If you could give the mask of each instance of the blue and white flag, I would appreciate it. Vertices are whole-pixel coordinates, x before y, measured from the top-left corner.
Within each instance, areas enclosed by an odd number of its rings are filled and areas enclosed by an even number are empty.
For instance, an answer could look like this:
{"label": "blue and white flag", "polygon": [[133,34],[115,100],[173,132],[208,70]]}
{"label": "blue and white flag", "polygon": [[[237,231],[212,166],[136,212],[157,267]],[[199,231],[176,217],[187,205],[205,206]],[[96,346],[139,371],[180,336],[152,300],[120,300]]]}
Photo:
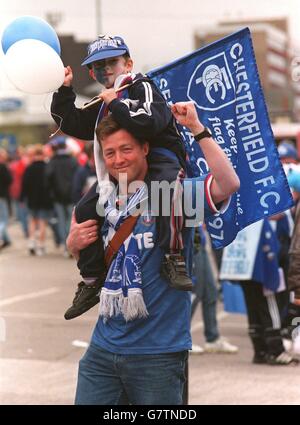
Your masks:
{"label": "blue and white flag", "polygon": [[261,236],[264,219],[250,225],[246,228],[240,231],[234,241],[225,248],[223,252],[220,271],[220,280],[239,281],[252,279],[255,261]]}
{"label": "blue and white flag", "polygon": [[[256,64],[249,28],[245,28],[174,62],[148,73],[169,103],[191,100],[195,103],[200,119],[212,132],[214,138],[228,156],[240,179],[241,187],[237,194],[233,195],[228,209],[217,217],[205,220],[214,248],[221,248],[233,241],[240,230],[259,220],[290,208],[293,203],[288,183],[280,162],[270,123]],[[187,128],[179,126],[189,157],[188,171],[189,177],[198,176],[208,171],[206,162],[200,148]]]}

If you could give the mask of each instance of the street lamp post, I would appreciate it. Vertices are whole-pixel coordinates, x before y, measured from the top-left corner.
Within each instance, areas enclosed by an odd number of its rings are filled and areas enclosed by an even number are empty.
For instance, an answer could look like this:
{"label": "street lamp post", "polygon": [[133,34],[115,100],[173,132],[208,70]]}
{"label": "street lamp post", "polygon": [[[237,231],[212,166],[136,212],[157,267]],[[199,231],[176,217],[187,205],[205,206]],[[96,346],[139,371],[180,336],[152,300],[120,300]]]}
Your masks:
{"label": "street lamp post", "polygon": [[101,0],[95,0],[95,6],[96,24],[96,28],[97,36],[101,34]]}

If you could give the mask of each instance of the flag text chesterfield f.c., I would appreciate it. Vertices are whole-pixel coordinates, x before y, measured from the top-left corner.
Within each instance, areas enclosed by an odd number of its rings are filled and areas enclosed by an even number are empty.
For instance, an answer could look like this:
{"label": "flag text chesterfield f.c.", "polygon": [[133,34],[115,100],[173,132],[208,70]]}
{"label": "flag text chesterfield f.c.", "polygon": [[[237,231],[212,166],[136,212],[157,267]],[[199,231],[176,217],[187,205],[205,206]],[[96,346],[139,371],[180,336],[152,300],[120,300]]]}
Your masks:
{"label": "flag text chesterfield f.c.", "polygon": [[[230,243],[241,229],[261,219],[290,208],[293,202],[285,174],[280,163],[259,78],[251,37],[249,29],[245,28],[174,62],[161,68],[149,72],[148,76],[153,80],[169,103],[191,100],[195,103],[200,120],[210,129],[214,138],[224,151],[238,174],[241,183],[240,190],[232,196],[229,206],[226,211],[212,219],[207,219],[206,223],[214,248],[222,248]],[[208,171],[206,162],[198,145],[194,140],[192,135],[186,128],[178,126],[186,147],[189,157],[188,170],[189,176],[197,176]]]}

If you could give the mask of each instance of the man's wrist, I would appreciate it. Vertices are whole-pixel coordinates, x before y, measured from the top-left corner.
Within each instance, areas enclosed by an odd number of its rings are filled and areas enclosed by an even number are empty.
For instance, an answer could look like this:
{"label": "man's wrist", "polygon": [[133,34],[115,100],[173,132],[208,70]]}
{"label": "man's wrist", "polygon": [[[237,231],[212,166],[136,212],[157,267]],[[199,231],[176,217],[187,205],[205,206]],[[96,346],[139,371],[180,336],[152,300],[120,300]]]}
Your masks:
{"label": "man's wrist", "polygon": [[66,246],[69,252],[70,252],[75,258],[78,253],[79,255],[79,251],[76,247],[76,245],[74,239],[73,240],[71,236],[69,236],[66,241]]}
{"label": "man's wrist", "polygon": [[205,127],[203,131],[194,136],[195,141],[199,143],[204,139],[208,139],[212,138],[212,135],[209,129]]}
{"label": "man's wrist", "polygon": [[192,131],[193,136],[195,136],[203,131],[204,131],[205,127],[200,122],[194,126],[190,127],[191,133]]}

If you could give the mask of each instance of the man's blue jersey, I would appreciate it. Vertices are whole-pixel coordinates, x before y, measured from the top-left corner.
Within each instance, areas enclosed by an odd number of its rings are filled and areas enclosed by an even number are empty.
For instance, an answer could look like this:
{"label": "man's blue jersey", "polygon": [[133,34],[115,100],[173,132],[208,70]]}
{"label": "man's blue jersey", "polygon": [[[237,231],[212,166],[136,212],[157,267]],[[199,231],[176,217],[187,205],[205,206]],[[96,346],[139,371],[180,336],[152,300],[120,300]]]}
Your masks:
{"label": "man's blue jersey", "polygon": [[[177,352],[191,349],[190,319],[191,315],[191,304],[190,293],[181,291],[171,288],[161,276],[160,270],[164,254],[163,250],[158,246],[157,237],[156,218],[147,213],[140,217],[134,229],[133,234],[137,241],[141,259],[143,297],[149,314],[147,318],[137,319],[126,322],[122,315],[106,319],[99,317],[92,336],[92,342],[99,346],[103,349],[116,354],[155,354]],[[211,182],[211,176],[203,176],[193,179],[185,179],[184,183],[189,182],[188,196],[195,205],[197,182],[204,181],[205,193],[202,197],[202,206],[206,217],[215,213],[216,211],[211,199],[209,187]],[[193,250],[194,227],[184,227],[183,233],[184,247],[187,269],[191,270]],[[107,235],[104,230],[104,237]],[[192,185],[194,190],[190,190]],[[184,192],[186,187],[184,184]]]}

